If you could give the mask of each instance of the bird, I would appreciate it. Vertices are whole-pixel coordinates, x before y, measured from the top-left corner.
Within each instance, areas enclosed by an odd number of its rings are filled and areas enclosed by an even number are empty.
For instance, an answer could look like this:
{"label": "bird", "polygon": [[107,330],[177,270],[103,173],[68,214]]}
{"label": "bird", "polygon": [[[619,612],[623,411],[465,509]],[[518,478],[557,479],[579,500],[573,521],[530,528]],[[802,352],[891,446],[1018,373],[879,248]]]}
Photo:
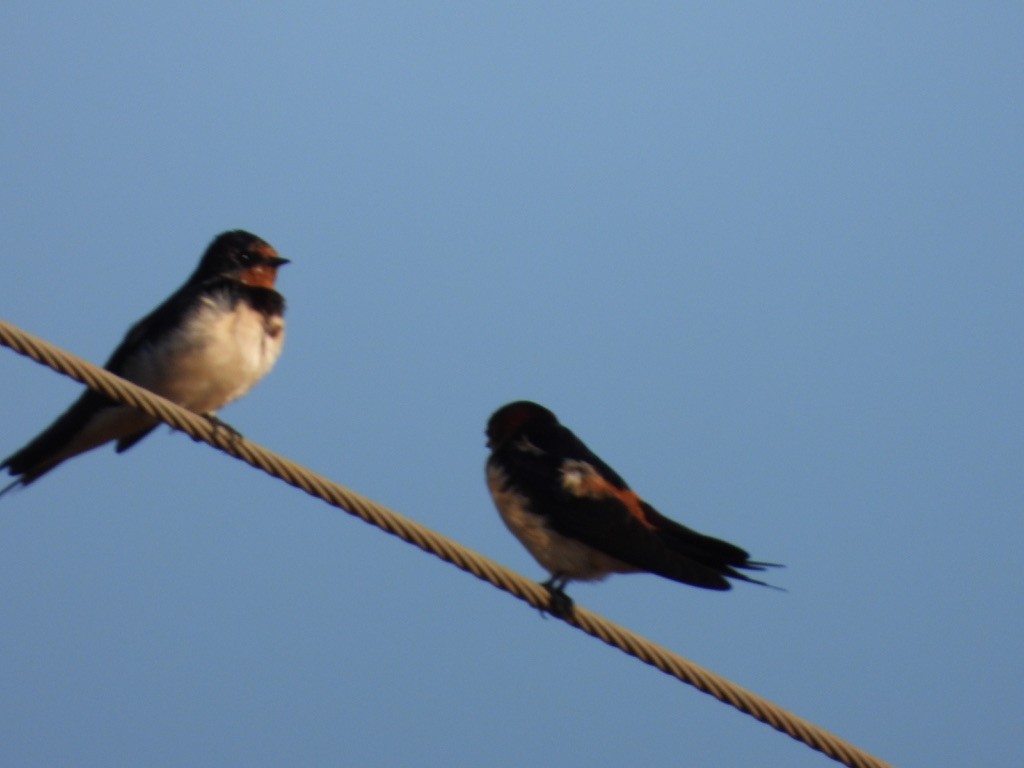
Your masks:
{"label": "bird", "polygon": [[486,427],[487,444],[491,451],[486,463],[486,483],[502,521],[551,577],[541,585],[550,593],[550,612],[560,616],[572,611],[573,602],[564,591],[569,581],[599,581],[614,573],[649,572],[687,585],[713,590],[730,590],[732,579],[779,589],[738,570],[762,571],[779,564],[753,561],[745,550],[728,542],[699,533],[662,515],[628,486],[621,476],[586,446],[550,409],[526,400],[509,403],[492,414]]}
{"label": "bird", "polygon": [[[274,288],[278,268],[289,263],[270,244],[243,229],[220,233],[207,247],[191,277],[154,310],[133,325],[105,364],[105,369],[226,427],[215,415],[218,410],[246,393],[272,369],[281,351],[285,334],[285,298]],[[120,454],[138,443],[159,424],[159,420],[129,406],[118,404],[92,390],[87,390],[46,429],[0,464],[15,479],[0,492],[31,484],[68,459],[112,441]]]}

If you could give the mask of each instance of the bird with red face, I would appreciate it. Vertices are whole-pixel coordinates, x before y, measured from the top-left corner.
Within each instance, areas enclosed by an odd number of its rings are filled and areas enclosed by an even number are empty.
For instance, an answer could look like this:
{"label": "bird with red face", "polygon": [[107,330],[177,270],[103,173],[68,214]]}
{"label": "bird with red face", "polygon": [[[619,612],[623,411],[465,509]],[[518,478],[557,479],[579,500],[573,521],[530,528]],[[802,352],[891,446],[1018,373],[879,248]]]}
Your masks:
{"label": "bird with red face", "polygon": [[[194,272],[179,289],[131,328],[104,368],[177,404],[217,421],[214,412],[248,392],[274,365],[283,347],[285,298],[274,288],[278,268],[289,262],[264,240],[241,229],[219,234],[207,248]],[[118,454],[138,443],[160,423],[157,419],[129,406],[116,404],[94,390],[86,390],[67,410],[33,440],[0,463],[15,478],[0,494],[18,486],[28,485],[68,459],[114,440]]]}

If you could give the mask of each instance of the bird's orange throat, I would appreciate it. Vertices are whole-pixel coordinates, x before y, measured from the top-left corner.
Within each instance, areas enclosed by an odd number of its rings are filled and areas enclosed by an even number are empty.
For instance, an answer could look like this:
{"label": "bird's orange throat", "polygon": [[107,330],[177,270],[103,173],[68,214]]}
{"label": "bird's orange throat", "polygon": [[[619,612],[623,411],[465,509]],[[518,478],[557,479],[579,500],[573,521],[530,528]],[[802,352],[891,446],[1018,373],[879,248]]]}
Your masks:
{"label": "bird's orange throat", "polygon": [[275,287],[277,268],[276,266],[262,265],[256,265],[241,272],[239,278],[242,283],[251,286],[271,289]]}

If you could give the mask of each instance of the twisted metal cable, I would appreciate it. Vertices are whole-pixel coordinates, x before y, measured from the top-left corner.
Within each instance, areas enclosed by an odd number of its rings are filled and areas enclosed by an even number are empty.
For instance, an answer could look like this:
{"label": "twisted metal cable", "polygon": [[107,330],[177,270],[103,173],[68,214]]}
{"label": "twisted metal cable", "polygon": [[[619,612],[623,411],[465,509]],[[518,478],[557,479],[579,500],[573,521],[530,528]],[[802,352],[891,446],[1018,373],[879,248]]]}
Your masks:
{"label": "twisted metal cable", "polygon": [[[430,529],[246,439],[219,424],[194,413],[0,320],[0,344],[89,386],[112,400],[134,407],[201,441],[206,443],[438,557],[541,610],[550,610],[550,595],[542,586]],[[892,768],[889,764],[763,698],[578,605],[562,620],[639,660],[702,691],[851,768]]]}

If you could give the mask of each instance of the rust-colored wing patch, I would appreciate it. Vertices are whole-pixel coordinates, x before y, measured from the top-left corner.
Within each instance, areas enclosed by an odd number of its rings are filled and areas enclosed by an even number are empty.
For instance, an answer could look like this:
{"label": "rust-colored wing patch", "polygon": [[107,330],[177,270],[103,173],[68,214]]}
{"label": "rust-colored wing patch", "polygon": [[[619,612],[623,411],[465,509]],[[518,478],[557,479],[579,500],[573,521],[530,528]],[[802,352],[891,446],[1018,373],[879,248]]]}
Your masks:
{"label": "rust-colored wing patch", "polygon": [[562,464],[562,485],[570,493],[576,496],[598,499],[614,498],[621,502],[629,514],[649,530],[654,530],[658,527],[649,519],[641,499],[635,492],[627,488],[619,488],[607,480],[589,463],[576,460],[568,460]]}

